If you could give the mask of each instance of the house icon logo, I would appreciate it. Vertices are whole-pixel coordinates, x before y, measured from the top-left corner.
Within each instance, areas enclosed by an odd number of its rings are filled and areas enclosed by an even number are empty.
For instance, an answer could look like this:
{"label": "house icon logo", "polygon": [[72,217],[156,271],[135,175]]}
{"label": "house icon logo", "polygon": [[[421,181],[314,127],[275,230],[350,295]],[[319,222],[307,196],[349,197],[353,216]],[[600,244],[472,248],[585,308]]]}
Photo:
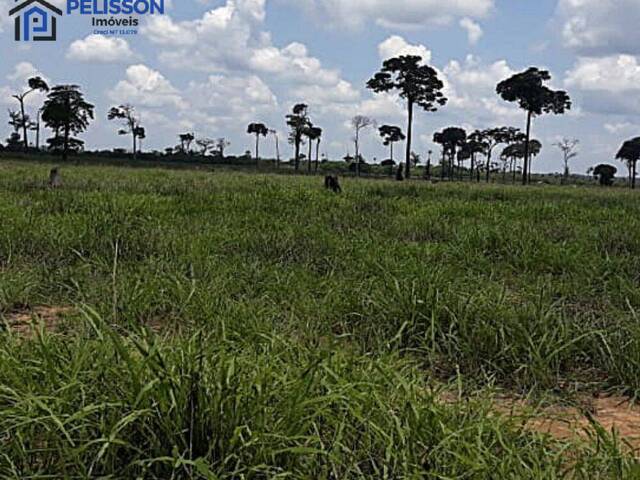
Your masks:
{"label": "house icon logo", "polygon": [[57,16],[61,16],[63,12],[58,8],[45,0],[14,0],[21,3],[10,10],[9,15],[15,18],[15,41],[55,41],[57,37]]}

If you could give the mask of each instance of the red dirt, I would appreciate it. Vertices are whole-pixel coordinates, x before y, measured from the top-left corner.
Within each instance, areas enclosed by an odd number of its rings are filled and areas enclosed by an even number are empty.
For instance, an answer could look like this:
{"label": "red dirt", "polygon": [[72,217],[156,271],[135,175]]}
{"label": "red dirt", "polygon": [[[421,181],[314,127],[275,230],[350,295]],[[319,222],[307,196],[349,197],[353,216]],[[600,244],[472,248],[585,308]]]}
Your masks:
{"label": "red dirt", "polygon": [[47,332],[56,332],[63,318],[74,310],[72,307],[61,307],[42,306],[31,309],[20,310],[9,314],[5,318],[12,332],[19,336],[29,338],[33,336],[34,332],[34,326],[42,325]]}

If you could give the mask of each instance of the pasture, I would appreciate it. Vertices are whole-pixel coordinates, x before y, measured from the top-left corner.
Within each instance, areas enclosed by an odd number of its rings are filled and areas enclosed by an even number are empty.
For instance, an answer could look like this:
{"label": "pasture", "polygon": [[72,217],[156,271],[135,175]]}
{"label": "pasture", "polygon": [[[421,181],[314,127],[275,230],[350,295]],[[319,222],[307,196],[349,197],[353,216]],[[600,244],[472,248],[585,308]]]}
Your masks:
{"label": "pasture", "polygon": [[[46,188],[50,165],[3,160],[0,171],[0,478],[200,478],[205,479],[496,478],[639,478],[632,442],[592,422],[589,435],[561,439],[527,426],[541,414],[536,404],[575,405],[590,419],[585,399],[613,394],[632,399],[640,397],[640,203],[636,192],[589,187],[513,186],[342,179],[343,195],[325,192],[320,178],[214,171],[203,172],[87,166],[63,167],[61,189]],[[530,398],[516,415],[498,412],[493,397]]]}

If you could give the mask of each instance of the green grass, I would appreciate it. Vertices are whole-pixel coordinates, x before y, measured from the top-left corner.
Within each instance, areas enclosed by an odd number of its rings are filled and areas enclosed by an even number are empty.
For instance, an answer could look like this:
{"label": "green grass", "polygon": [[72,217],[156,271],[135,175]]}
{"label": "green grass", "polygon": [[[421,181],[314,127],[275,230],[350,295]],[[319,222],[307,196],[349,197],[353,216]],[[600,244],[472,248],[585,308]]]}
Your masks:
{"label": "green grass", "polygon": [[621,441],[602,432],[592,442],[567,444],[537,435],[491,412],[490,402],[443,403],[437,391],[453,383],[462,393],[497,386],[510,391],[567,396],[566,384],[583,391],[614,389],[632,396],[640,396],[640,289],[640,204],[635,193],[591,188],[483,186],[344,180],[342,196],[325,193],[320,178],[84,166],[63,168],[64,187],[56,191],[44,187],[48,166],[4,161],[0,168],[0,316],[38,305],[77,307],[61,326],[65,336],[41,332],[29,341],[10,332],[0,333],[0,478],[315,478],[338,479],[351,478],[638,478],[638,464],[622,453]]}

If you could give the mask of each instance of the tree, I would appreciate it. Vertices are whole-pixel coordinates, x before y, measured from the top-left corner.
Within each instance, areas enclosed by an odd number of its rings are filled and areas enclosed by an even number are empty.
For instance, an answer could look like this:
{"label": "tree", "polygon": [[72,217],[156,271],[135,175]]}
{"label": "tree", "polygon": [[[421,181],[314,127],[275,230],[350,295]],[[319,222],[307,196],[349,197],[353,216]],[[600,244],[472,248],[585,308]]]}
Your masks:
{"label": "tree", "polygon": [[611,165],[601,164],[589,170],[599,182],[600,186],[612,186],[614,178],[617,173],[617,168]]}
{"label": "tree", "polygon": [[379,133],[383,140],[383,144],[390,147],[390,158],[392,165],[395,164],[394,159],[394,144],[401,141],[405,140],[406,137],[399,126],[384,125],[379,128]]}
{"label": "tree", "polygon": [[224,159],[225,155],[224,154],[225,150],[232,144],[226,139],[227,138],[221,137],[217,139],[216,140],[215,149],[218,154],[221,158],[222,159]]}
{"label": "tree", "polygon": [[551,79],[550,72],[532,67],[524,72],[515,75],[501,82],[497,86],[496,91],[505,101],[518,103],[519,107],[527,112],[525,151],[524,156],[523,184],[527,184],[530,178],[529,167],[530,153],[528,148],[530,144],[532,118],[546,113],[562,114],[571,109],[572,104],[569,95],[564,91],[554,91],[543,84]]}
{"label": "tree", "polygon": [[191,146],[192,142],[196,139],[193,133],[185,133],[179,135],[180,143],[180,149],[182,154],[189,154],[191,150]]}
{"label": "tree", "polygon": [[138,140],[138,149],[141,153],[142,151],[142,142],[146,137],[146,129],[141,126],[137,126],[135,130],[134,134]]}
{"label": "tree", "polygon": [[107,116],[108,120],[123,120],[123,127],[118,132],[119,135],[131,135],[133,144],[132,157],[136,159],[138,150],[137,145],[138,135],[141,131],[140,122],[135,112],[135,107],[128,104],[124,104],[110,109]]}
{"label": "tree", "polygon": [[377,93],[381,93],[393,91],[398,91],[401,98],[407,101],[408,119],[405,164],[405,177],[410,179],[410,163],[414,109],[416,104],[427,112],[434,112],[447,103],[447,99],[442,92],[444,85],[438,76],[436,70],[426,64],[422,64],[423,59],[419,56],[406,55],[386,60],[383,64],[381,71],[368,81],[367,87]]}
{"label": "tree", "polygon": [[260,136],[266,137],[269,133],[269,129],[264,124],[260,123],[250,123],[247,129],[247,133],[255,135],[256,140],[255,149],[255,157],[256,165],[260,164],[259,163],[259,140]]}
{"label": "tree", "polygon": [[458,154],[458,157],[461,163],[467,160],[471,160],[470,175],[470,179],[473,180],[475,171],[477,170],[478,174],[477,178],[479,183],[480,179],[479,174],[480,170],[479,165],[476,170],[476,155],[486,153],[487,148],[487,144],[483,142],[481,138],[477,136],[475,131],[460,147]]}
{"label": "tree", "polygon": [[636,189],[636,183],[637,163],[640,158],[640,136],[624,142],[617,154],[615,159],[625,161],[628,165],[630,180],[630,185],[632,189]]}
{"label": "tree", "polygon": [[[456,127],[449,127],[440,132],[435,133],[433,139],[434,143],[441,145],[443,153],[442,162],[441,179],[444,179],[445,174],[448,174],[450,178],[453,178],[454,168],[454,159],[456,158],[458,148],[462,147],[466,141],[467,135],[464,129]],[[447,162],[447,155],[448,157],[448,165]]]}
{"label": "tree", "polygon": [[[351,121],[352,128],[353,128],[355,133],[353,139],[355,146],[355,158],[357,159],[361,158],[360,151],[360,135],[363,130],[369,127],[374,126],[376,122],[372,118],[362,115],[358,115],[353,117]],[[357,176],[360,176],[361,170],[361,163],[359,160],[356,164],[356,172]]]}
{"label": "tree", "polygon": [[563,138],[562,140],[554,144],[554,146],[558,147],[561,151],[563,155],[564,169],[564,177],[563,175],[564,182],[568,182],[570,174],[569,163],[573,158],[577,157],[578,153],[576,149],[579,144],[579,140],[575,139]]}
{"label": "tree", "polygon": [[273,129],[268,132],[271,134],[275,137],[275,141],[276,159],[276,168],[278,169],[280,165],[280,158],[279,139],[278,132],[274,129]]}
{"label": "tree", "polygon": [[319,127],[311,127],[309,139],[310,141],[315,140],[316,142],[316,146],[315,169],[316,174],[319,168],[319,155],[320,145],[322,138],[323,130]]}
{"label": "tree", "polygon": [[286,116],[287,124],[290,127],[289,142],[294,145],[295,150],[294,154],[295,170],[299,171],[300,153],[300,147],[303,140],[304,133],[310,122],[308,114],[308,106],[305,104],[297,104],[292,108],[292,113]]}
{"label": "tree", "polygon": [[41,77],[37,76],[28,79],[28,89],[22,93],[13,95],[13,97],[19,102],[20,106],[21,126],[23,133],[24,150],[28,152],[28,137],[27,132],[30,127],[31,123],[25,111],[25,100],[27,96],[36,91],[45,92],[49,92],[49,86]]}
{"label": "tree", "polygon": [[208,153],[215,149],[217,144],[216,140],[208,138],[200,138],[196,140],[196,144],[200,147],[200,152],[203,157],[207,156]]}
{"label": "tree", "polygon": [[[535,139],[531,139],[528,143],[528,147],[526,141],[518,141],[507,146],[503,151],[501,156],[504,160],[511,159],[512,163],[519,159],[524,159],[527,151],[529,152],[530,156],[536,157],[541,152],[542,148],[541,142]],[[523,167],[523,176],[526,175],[531,175],[531,170],[530,168],[526,174]],[[514,177],[515,182],[515,169],[513,169]],[[530,178],[527,178],[527,182],[530,182]]]}
{"label": "tree", "polygon": [[79,151],[85,142],[71,136],[85,132],[94,116],[94,106],[86,101],[82,93],[77,85],[57,85],[50,90],[42,110],[42,119],[46,126],[55,132],[54,138],[49,141],[51,147],[61,149],[65,161],[70,150]]}
{"label": "tree", "polygon": [[525,135],[521,133],[519,129],[511,127],[498,127],[475,132],[469,137],[472,139],[486,144],[486,148],[484,152],[486,159],[485,173],[487,184],[490,181],[491,163],[493,152],[496,147],[502,144],[509,144],[520,141],[526,141]]}

